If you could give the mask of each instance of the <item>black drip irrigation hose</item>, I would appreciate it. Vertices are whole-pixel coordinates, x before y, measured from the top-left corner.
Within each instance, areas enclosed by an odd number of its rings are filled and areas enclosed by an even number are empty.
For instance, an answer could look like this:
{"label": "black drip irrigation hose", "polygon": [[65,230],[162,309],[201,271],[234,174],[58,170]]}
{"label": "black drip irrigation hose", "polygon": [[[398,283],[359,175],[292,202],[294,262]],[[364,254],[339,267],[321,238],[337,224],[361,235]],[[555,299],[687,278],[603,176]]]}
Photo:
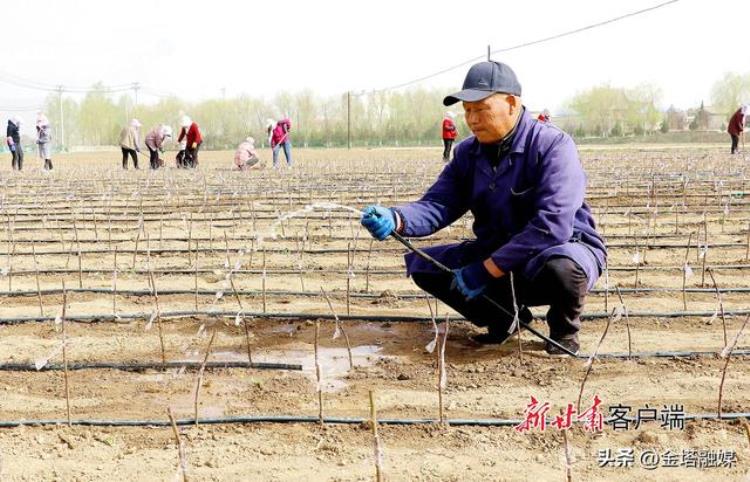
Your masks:
{"label": "black drip irrigation hose", "polygon": [[[685,288],[649,287],[627,288],[619,288],[620,293],[630,293],[634,294],[643,293],[701,293],[714,295],[717,290],[713,288]],[[86,293],[125,296],[153,296],[152,291],[147,289],[119,289],[115,292],[112,288],[67,288],[66,293]],[[40,294],[44,296],[57,295],[62,295],[63,291],[60,287],[51,289],[6,291],[0,291],[0,297],[34,297]],[[216,289],[201,289],[197,290],[185,289],[159,289],[159,294],[163,296],[170,295],[194,295],[215,297]],[[320,292],[314,291],[274,290],[266,290],[265,295],[271,297],[321,297]],[[410,300],[433,299],[431,295],[424,293],[395,293],[391,291],[394,298],[401,300]],[[349,294],[350,298],[378,299],[386,297],[381,292],[360,292],[354,291]],[[750,287],[718,287],[719,293],[750,293]],[[238,289],[237,294],[243,296],[259,296],[263,295],[263,290],[244,290]],[[601,295],[606,293],[615,294],[616,289],[608,289],[592,289],[588,294]],[[346,296],[345,292],[334,291],[327,293],[333,298]]]}
{"label": "black drip irrigation hose", "polygon": [[[152,311],[147,313],[132,313],[76,315],[66,314],[66,321],[90,323],[97,322],[117,322],[121,320],[145,320],[152,316]],[[300,320],[318,319],[323,320],[335,320],[333,314],[319,313],[271,312],[241,311],[242,315],[249,318]],[[424,316],[402,315],[343,315],[338,315],[339,320],[354,321],[383,322],[403,322],[426,323],[433,321],[431,317]],[[160,313],[161,319],[176,318],[196,318],[200,317],[215,318],[235,318],[239,311],[202,311],[186,310],[184,311],[165,311]],[[653,318],[708,317],[715,315],[715,311],[692,311],[652,312],[628,311],[628,318]],[[25,317],[0,318],[0,325],[10,325],[34,322],[43,322],[52,321],[56,318],[52,316],[28,316]],[[581,314],[581,320],[594,319],[606,319],[612,315],[605,312],[594,312]],[[724,310],[725,316],[739,316],[750,315],[750,309]],[[463,317],[457,315],[451,318],[456,321],[467,321]],[[542,316],[536,316],[534,320],[544,320]]]}
{"label": "black drip irrigation hose", "polygon": [[[303,270],[297,269],[267,268],[265,272],[267,276],[280,275],[313,275],[317,273],[343,275],[351,274],[365,276],[368,272],[370,276],[404,276],[404,269],[386,269],[372,270],[358,269],[354,270],[342,269],[327,269],[320,268]],[[37,270],[12,270],[12,276],[56,275],[71,274],[102,275],[112,275],[112,269],[97,269],[85,268],[81,269],[69,268],[41,268]],[[216,269],[205,268],[196,270],[192,268],[152,269],[153,270],[143,269],[120,268],[117,272],[121,275],[128,275],[132,274],[148,276],[150,272],[156,275],[195,275],[196,271],[200,274],[214,274]],[[667,272],[671,271],[682,272],[685,268],[681,266],[634,266],[611,266],[607,269],[611,272],[631,272],[635,271],[646,272]],[[714,272],[726,270],[750,270],[750,264],[714,264],[709,266]],[[255,269],[242,269],[233,271],[235,275],[262,275],[265,270],[259,268]],[[75,251],[68,254],[78,256]],[[294,254],[294,250],[290,250],[288,254]]]}
{"label": "black drip irrigation hose", "polygon": [[[197,423],[203,425],[234,424],[253,424],[260,423],[277,424],[320,423],[321,419],[317,416],[260,415],[256,416],[236,416],[201,418],[190,418],[174,420],[177,426],[193,426]],[[146,419],[72,419],[69,424],[76,426],[101,427],[167,427],[171,425],[170,420]],[[524,421],[519,419],[480,418],[459,418],[445,420],[451,426],[502,427],[510,427],[518,425]],[[69,423],[64,419],[22,419],[14,420],[0,421],[0,428],[12,428],[24,426],[63,426]],[[750,418],[750,412],[737,412],[735,413],[709,414],[685,414],[684,421],[732,421]],[[378,420],[379,425],[399,426],[432,425],[441,423],[439,419],[425,418],[404,419],[400,418],[383,418]],[[323,417],[322,422],[326,424],[345,425],[361,425],[369,422],[370,418],[352,417]],[[624,417],[618,420],[636,421],[632,418]],[[616,419],[608,418],[603,421],[608,424]],[[573,423],[584,423],[577,421]]]}
{"label": "black drip irrigation hose", "polygon": [[[629,354],[624,352],[618,353],[598,353],[596,359],[629,359],[658,358],[686,358],[709,357],[719,358],[722,355],[718,352],[706,351],[650,351],[646,352],[634,352]],[[736,349],[731,352],[733,356],[750,356],[750,349]],[[577,358],[584,359],[588,359],[591,355],[578,353]]]}
{"label": "black drip irrigation hose", "polygon": [[[312,255],[341,254],[349,252],[362,253],[371,252],[366,248],[360,248],[355,249],[339,248],[310,248],[300,249],[278,248],[268,248],[264,249],[267,254],[305,254]],[[188,253],[212,253],[221,256],[223,252],[221,248],[199,247],[198,249],[168,248],[149,248],[150,255],[165,255],[169,254],[180,255]],[[62,250],[56,251],[14,251],[13,256],[62,256],[70,254],[77,255],[78,251]],[[647,244],[642,247],[649,250],[660,249],[677,249],[682,250],[686,248],[685,244]],[[739,243],[719,243],[709,244],[706,248],[733,248],[745,250],[748,243],[743,241]],[[80,251],[81,255],[112,254],[112,250],[106,248],[102,249],[88,249]],[[399,248],[377,248],[370,251],[375,254],[388,253],[400,253],[404,251]],[[607,249],[626,249],[631,250],[635,248],[634,244],[617,243],[607,245]],[[135,253],[136,249],[118,249],[118,253],[125,255]],[[89,240],[80,242],[100,243],[104,241]],[[229,251],[236,251],[241,248],[231,247]],[[136,253],[143,254],[145,250],[139,249]],[[701,247],[707,246],[701,243]]]}
{"label": "black drip irrigation hose", "polygon": [[[110,369],[133,372],[140,372],[148,370],[171,369],[198,369],[203,364],[199,362],[181,361],[173,361],[164,363],[155,362],[135,363],[113,362],[69,362],[66,369],[71,370]],[[251,363],[235,361],[211,361],[206,363],[205,369],[214,369],[245,368],[264,370],[287,370],[298,371],[302,370],[302,365],[281,363]],[[28,372],[33,371],[45,372],[50,371],[61,371],[65,369],[62,363],[48,364],[37,369],[34,363],[5,363],[0,365],[0,371]]]}

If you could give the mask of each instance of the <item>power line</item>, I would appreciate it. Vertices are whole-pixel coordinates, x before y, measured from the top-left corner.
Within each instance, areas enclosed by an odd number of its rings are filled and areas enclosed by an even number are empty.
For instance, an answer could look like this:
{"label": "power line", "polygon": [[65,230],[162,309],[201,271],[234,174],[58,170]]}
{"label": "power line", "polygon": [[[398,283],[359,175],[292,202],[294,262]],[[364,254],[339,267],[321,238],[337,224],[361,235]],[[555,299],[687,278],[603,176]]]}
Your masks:
{"label": "power line", "polygon": [[22,78],[5,72],[0,72],[0,82],[28,89],[53,93],[83,94],[94,91],[98,91],[107,94],[131,91],[141,91],[147,95],[163,99],[175,97],[175,94],[158,90],[144,86],[138,82],[134,82],[125,84],[118,84],[110,86],[104,85],[93,85],[90,87],[75,87],[63,85],[56,85],[46,84],[31,80]]}
{"label": "power line", "polygon": [[[547,37],[523,43],[509,47],[491,51],[490,54],[497,54],[547,42],[576,34],[649,12],[656,10],[678,2],[681,0],[670,0],[647,8],[632,12],[616,17]],[[405,82],[388,87],[373,90],[372,93],[378,93],[402,88],[443,74],[475,62],[482,60],[486,57],[482,55],[467,60],[455,65],[445,68],[433,73]]]}
{"label": "power line", "polygon": [[48,84],[32,80],[22,78],[6,72],[0,72],[0,81],[9,84],[28,89],[49,92],[59,92],[61,89],[68,93],[86,93],[95,90],[100,90],[106,93],[111,93],[132,90],[133,86],[133,82],[126,84],[119,84],[111,86],[102,85],[100,89],[93,86],[88,87],[56,85]]}

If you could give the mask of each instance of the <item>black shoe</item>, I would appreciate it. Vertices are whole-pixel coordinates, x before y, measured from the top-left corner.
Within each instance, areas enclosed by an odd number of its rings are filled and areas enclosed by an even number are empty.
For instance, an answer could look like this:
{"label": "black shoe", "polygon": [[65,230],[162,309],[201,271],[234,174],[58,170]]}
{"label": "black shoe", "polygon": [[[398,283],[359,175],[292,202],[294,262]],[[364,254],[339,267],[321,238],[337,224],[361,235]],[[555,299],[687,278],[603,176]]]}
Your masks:
{"label": "black shoe", "polygon": [[[576,355],[579,353],[580,347],[577,334],[576,334],[563,337],[559,339],[554,339],[557,343],[570,351]],[[545,351],[552,356],[571,356],[566,352],[548,342],[545,346]]]}

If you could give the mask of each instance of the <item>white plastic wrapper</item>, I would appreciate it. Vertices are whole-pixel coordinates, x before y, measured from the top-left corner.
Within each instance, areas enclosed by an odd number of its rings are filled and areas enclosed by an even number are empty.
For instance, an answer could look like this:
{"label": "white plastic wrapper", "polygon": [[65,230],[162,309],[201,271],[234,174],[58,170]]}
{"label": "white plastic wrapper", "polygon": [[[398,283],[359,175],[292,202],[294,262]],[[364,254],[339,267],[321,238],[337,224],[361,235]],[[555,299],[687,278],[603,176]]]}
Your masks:
{"label": "white plastic wrapper", "polygon": [[156,311],[154,311],[150,317],[149,321],[147,323],[144,328],[144,331],[148,331],[152,328],[154,320],[155,320],[157,315]]}
{"label": "white plastic wrapper", "polygon": [[683,271],[684,271],[686,277],[691,277],[695,274],[694,273],[692,269],[688,263],[685,263],[683,267]]}
{"label": "white plastic wrapper", "polygon": [[431,318],[434,334],[434,339],[425,346],[425,350],[429,353],[433,353],[436,347],[438,341],[439,333],[439,329],[434,317],[433,315]]}
{"label": "white plastic wrapper", "polygon": [[642,263],[641,262],[641,256],[640,252],[636,251],[632,257],[632,262],[636,264]]}
{"label": "white plastic wrapper", "polygon": [[718,310],[716,310],[709,319],[709,320],[705,323],[710,325],[712,324],[717,320],[719,315]]}
{"label": "white plastic wrapper", "polygon": [[443,332],[446,336],[445,335],[444,341],[441,347],[440,356],[440,377],[439,381],[440,389],[443,390],[447,387],[447,375],[445,359],[445,351],[447,343],[447,329],[448,331],[447,320],[443,325]]}
{"label": "white plastic wrapper", "polygon": [[217,291],[215,295],[215,299],[218,301],[220,299],[224,296],[224,292],[222,291]]}
{"label": "white plastic wrapper", "polygon": [[63,343],[61,342],[57,344],[51,353],[49,353],[47,357],[35,360],[35,369],[38,371],[45,367],[49,363],[49,359],[50,360],[59,355],[62,351],[63,347]]}
{"label": "white plastic wrapper", "polygon": [[242,320],[242,316],[241,312],[238,312],[235,318],[235,323],[234,321],[235,326],[239,326],[241,324]]}
{"label": "white plastic wrapper", "polygon": [[436,332],[436,337],[425,346],[425,350],[429,353],[433,353],[437,343],[437,334]]}
{"label": "white plastic wrapper", "polygon": [[511,324],[508,329],[507,333],[510,334],[514,333],[516,331],[520,321],[518,316],[518,312],[517,311],[514,313],[514,317]]}
{"label": "white plastic wrapper", "polygon": [[621,304],[615,308],[614,312],[614,316],[612,321],[615,322],[620,321],[622,317],[625,313],[625,307]]}

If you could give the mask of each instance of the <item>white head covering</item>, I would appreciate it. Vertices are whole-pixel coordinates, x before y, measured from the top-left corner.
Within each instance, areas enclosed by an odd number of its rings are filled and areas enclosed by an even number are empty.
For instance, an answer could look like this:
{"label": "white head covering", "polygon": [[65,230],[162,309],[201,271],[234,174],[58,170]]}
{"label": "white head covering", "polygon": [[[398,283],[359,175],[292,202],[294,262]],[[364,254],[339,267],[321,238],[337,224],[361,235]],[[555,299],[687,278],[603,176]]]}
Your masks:
{"label": "white head covering", "polygon": [[246,140],[251,146],[254,146],[255,141],[253,137],[247,137]]}
{"label": "white head covering", "polygon": [[36,120],[36,125],[40,127],[45,126],[49,126],[49,121],[46,115],[42,112],[38,112]]}
{"label": "white head covering", "polygon": [[130,121],[130,126],[136,128],[137,128],[141,127],[141,123],[135,118]]}
{"label": "white head covering", "polygon": [[542,114],[547,117],[551,116],[550,115],[550,113],[549,109],[545,108],[544,110],[543,108]]}
{"label": "white head covering", "polygon": [[750,106],[747,105],[749,104],[742,104],[740,107],[741,111],[743,115],[748,115],[748,111]]}
{"label": "white head covering", "polygon": [[274,119],[268,118],[266,121],[266,127],[273,127],[276,125],[276,121]]}
{"label": "white head covering", "polygon": [[189,116],[185,115],[183,115],[180,123],[181,127],[185,127],[186,128],[190,126],[192,122],[191,118]]}
{"label": "white head covering", "polygon": [[14,125],[19,126],[21,125],[22,121],[22,119],[18,116],[13,116],[11,119],[11,121]]}
{"label": "white head covering", "polygon": [[455,113],[451,111],[447,111],[445,115],[447,117],[445,118],[455,119],[456,115]]}
{"label": "white head covering", "polygon": [[165,137],[172,137],[172,130],[171,126],[165,125],[161,127],[162,133]]}

